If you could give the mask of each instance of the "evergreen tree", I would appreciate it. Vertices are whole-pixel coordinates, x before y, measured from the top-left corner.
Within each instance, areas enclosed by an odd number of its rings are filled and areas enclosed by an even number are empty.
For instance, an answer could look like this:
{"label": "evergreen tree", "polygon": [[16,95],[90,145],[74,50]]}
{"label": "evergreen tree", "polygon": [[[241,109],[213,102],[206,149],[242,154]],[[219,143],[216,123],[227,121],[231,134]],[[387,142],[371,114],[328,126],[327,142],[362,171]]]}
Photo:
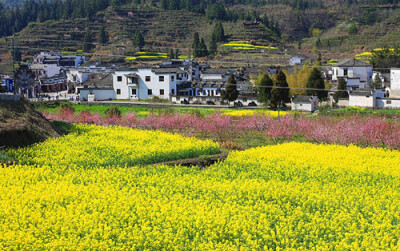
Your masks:
{"label": "evergreen tree", "polygon": [[13,58],[14,61],[18,62],[22,61],[22,54],[20,50],[21,49],[16,48],[16,50],[15,48],[12,54]]}
{"label": "evergreen tree", "polygon": [[235,101],[237,98],[239,93],[237,89],[237,83],[235,79],[233,74],[231,74],[228,79],[227,85],[224,91],[223,89],[221,93],[222,94],[222,98],[223,100],[227,100],[230,102]]}
{"label": "evergreen tree", "polygon": [[280,108],[286,103],[290,101],[289,94],[290,88],[289,90],[288,84],[286,78],[286,76],[282,70],[279,70],[277,74],[276,79],[275,85],[272,90],[271,93],[271,102],[277,106],[279,111]]}
{"label": "evergreen tree", "polygon": [[200,41],[198,32],[195,32],[194,34],[192,46],[194,59],[195,58],[201,56],[199,55],[199,51],[198,49]]}
{"label": "evergreen tree", "polygon": [[161,0],[160,3],[160,7],[165,10],[168,9],[168,4],[167,0]]}
{"label": "evergreen tree", "polygon": [[209,54],[211,55],[215,55],[217,53],[218,47],[216,42],[212,37],[209,47]]}
{"label": "evergreen tree", "polygon": [[98,41],[100,44],[104,45],[108,43],[108,35],[106,31],[105,30],[104,24],[103,26],[101,26],[99,34]]}
{"label": "evergreen tree", "polygon": [[83,43],[83,51],[85,52],[89,52],[92,48],[93,47],[92,40],[92,34],[89,29],[90,28],[86,28],[86,30]]}
{"label": "evergreen tree", "polygon": [[200,42],[198,46],[199,54],[200,57],[203,57],[208,56],[208,52],[207,47],[205,43],[204,38],[201,38]]}
{"label": "evergreen tree", "polygon": [[218,21],[215,25],[214,30],[212,34],[212,39],[216,41],[216,42],[220,42],[224,41],[225,38],[224,29],[221,21]]}
{"label": "evergreen tree", "polygon": [[168,57],[171,59],[175,59],[175,55],[173,50],[171,47],[169,53]]}
{"label": "evergreen tree", "polygon": [[[327,91],[325,89],[325,85],[324,80],[323,80],[321,75],[321,71],[319,67],[314,67],[310,74],[310,75],[307,81],[307,88],[311,88],[306,90],[306,95],[310,95],[317,96],[319,100],[323,100],[326,99],[327,95]],[[318,89],[319,90],[314,90],[314,89]]]}
{"label": "evergreen tree", "polygon": [[145,41],[143,36],[141,32],[140,31],[136,31],[133,38],[133,42],[132,40],[134,46],[141,48],[145,45]]}
{"label": "evergreen tree", "polygon": [[266,106],[269,102],[271,97],[271,91],[273,87],[273,81],[269,76],[268,74],[264,73],[260,73],[258,78],[255,83],[257,87],[258,91],[258,95],[257,100],[260,102],[265,104]]}
{"label": "evergreen tree", "polygon": [[179,59],[180,53],[179,49],[177,47],[175,50],[175,58],[178,59]]}
{"label": "evergreen tree", "polygon": [[373,82],[371,86],[372,89],[378,89],[382,88],[382,82],[378,74],[376,74],[376,75]]}
{"label": "evergreen tree", "polygon": [[339,102],[337,101],[341,98],[348,98],[348,94],[346,86],[347,86],[346,80],[344,78],[340,78],[339,81],[337,90],[334,95],[334,98],[335,102]]}

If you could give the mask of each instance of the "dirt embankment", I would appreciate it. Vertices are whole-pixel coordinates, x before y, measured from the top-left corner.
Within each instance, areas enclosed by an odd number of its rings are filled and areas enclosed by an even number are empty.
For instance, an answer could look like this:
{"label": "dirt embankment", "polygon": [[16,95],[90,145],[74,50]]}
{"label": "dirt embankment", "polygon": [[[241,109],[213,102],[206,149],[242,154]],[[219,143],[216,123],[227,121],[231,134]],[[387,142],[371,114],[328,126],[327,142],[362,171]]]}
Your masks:
{"label": "dirt embankment", "polygon": [[21,147],[45,140],[50,137],[56,137],[60,135],[57,129],[45,118],[38,112],[34,110],[29,102],[25,100],[16,103],[12,102],[6,102],[0,101],[0,147]]}

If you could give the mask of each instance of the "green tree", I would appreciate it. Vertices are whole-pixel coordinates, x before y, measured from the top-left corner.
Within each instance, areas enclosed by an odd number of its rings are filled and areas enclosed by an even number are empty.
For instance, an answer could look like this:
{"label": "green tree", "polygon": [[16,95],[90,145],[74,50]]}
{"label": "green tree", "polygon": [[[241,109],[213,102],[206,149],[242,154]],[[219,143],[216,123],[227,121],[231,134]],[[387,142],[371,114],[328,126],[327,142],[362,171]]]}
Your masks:
{"label": "green tree", "polygon": [[199,57],[199,46],[200,40],[198,32],[195,32],[194,35],[192,44],[193,54],[194,58]]}
{"label": "green tree", "polygon": [[339,81],[337,90],[334,95],[334,97],[333,97],[336,103],[337,103],[340,98],[348,98],[348,94],[346,86],[347,86],[347,83],[345,79],[344,78],[340,78]]}
{"label": "green tree", "polygon": [[204,38],[201,38],[200,42],[198,46],[198,57],[203,57],[208,56],[208,50],[204,40]]}
{"label": "green tree", "polygon": [[358,24],[354,23],[350,25],[347,30],[350,35],[353,35],[358,33],[358,30],[357,25]]}
{"label": "green tree", "polygon": [[141,32],[140,31],[136,31],[135,33],[132,41],[134,46],[141,48],[145,45],[145,41],[143,36]]}
{"label": "green tree", "polygon": [[218,47],[216,41],[213,39],[212,38],[209,46],[209,54],[214,55],[217,53]]}
{"label": "green tree", "polygon": [[100,44],[104,45],[108,43],[108,34],[105,29],[104,25],[102,26],[101,26],[99,34],[98,41]]}
{"label": "green tree", "polygon": [[15,62],[19,62],[22,61],[22,54],[20,49],[16,48],[16,50],[15,48],[12,54],[13,58],[13,59]]}
{"label": "green tree", "polygon": [[273,81],[269,76],[268,74],[264,73],[260,73],[257,80],[255,82],[258,92],[258,95],[257,100],[260,102],[265,104],[266,105],[268,104],[271,98],[271,91],[273,87]]}
{"label": "green tree", "polygon": [[224,29],[221,21],[218,21],[215,25],[214,30],[212,34],[212,39],[213,39],[217,42],[223,42],[225,39]]}
{"label": "green tree", "polygon": [[306,95],[311,95],[319,97],[317,98],[321,100],[322,100],[326,99],[327,95],[327,91],[325,89],[325,84],[321,74],[321,69],[318,67],[314,67],[310,74],[308,78],[306,87],[308,88],[306,91]]}
{"label": "green tree", "polygon": [[286,78],[286,76],[282,70],[279,70],[276,76],[275,86],[273,88],[271,92],[271,102],[276,105],[278,109],[278,114],[280,109],[286,103],[290,101],[289,93],[290,91]]}
{"label": "green tree", "polygon": [[89,29],[90,28],[86,28],[86,30],[83,43],[83,51],[85,52],[89,52],[92,48],[93,47],[92,40],[92,34]]}
{"label": "green tree", "polygon": [[376,75],[373,82],[371,86],[371,88],[375,89],[379,89],[382,88],[382,82],[378,74],[376,74]]}
{"label": "green tree", "polygon": [[233,74],[231,74],[228,79],[226,88],[221,92],[223,101],[224,100],[228,100],[230,102],[235,101],[237,98],[239,93],[237,89],[237,83],[235,79]]}

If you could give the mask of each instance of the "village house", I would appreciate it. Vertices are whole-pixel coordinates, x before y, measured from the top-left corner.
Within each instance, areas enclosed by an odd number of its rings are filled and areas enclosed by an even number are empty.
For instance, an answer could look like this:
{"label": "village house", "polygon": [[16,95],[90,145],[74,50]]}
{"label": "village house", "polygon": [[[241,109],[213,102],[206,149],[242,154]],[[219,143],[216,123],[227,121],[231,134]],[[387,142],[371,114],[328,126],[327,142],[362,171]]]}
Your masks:
{"label": "village house", "polygon": [[[79,93],[80,99],[86,101],[96,101],[109,100],[113,100],[117,99],[116,93],[113,87],[113,73],[94,73],[89,76],[87,81],[85,81],[84,85],[77,87],[76,93]],[[92,98],[92,100],[89,99]]]}
{"label": "village house", "polygon": [[362,88],[369,87],[372,82],[372,77],[373,69],[372,65],[365,63],[362,61],[353,58],[351,59],[346,59],[338,63],[332,67],[332,80],[337,82],[340,78],[344,78],[350,84],[349,89],[353,90],[358,88]]}
{"label": "village house", "polygon": [[144,100],[156,97],[163,99],[167,99],[171,96],[177,95],[177,86],[188,80],[188,73],[178,68],[137,68],[139,69],[116,71],[113,76],[113,87],[116,93],[118,99],[137,99]]}
{"label": "village house", "polygon": [[294,111],[298,111],[313,112],[317,110],[318,110],[318,97],[316,96],[308,96],[294,95],[291,99],[291,109]]}
{"label": "village house", "polygon": [[63,55],[59,52],[42,52],[38,55],[36,55],[33,59],[33,64],[54,64],[56,65],[64,68],[77,67],[85,62],[86,60],[85,56],[71,55]]}
{"label": "village house", "polygon": [[261,22],[254,20],[256,21],[248,22],[243,22],[243,29],[246,30],[256,31],[259,30],[261,23]]}
{"label": "village house", "polygon": [[222,81],[227,81],[230,75],[236,73],[236,69],[224,68],[209,68],[200,73],[200,79],[205,80],[212,80],[217,81],[215,80]]}
{"label": "village house", "polygon": [[61,72],[61,67],[60,67],[55,64],[42,64],[36,63],[30,65],[29,68],[33,74],[37,77],[42,76],[49,77],[53,77],[60,74]]}

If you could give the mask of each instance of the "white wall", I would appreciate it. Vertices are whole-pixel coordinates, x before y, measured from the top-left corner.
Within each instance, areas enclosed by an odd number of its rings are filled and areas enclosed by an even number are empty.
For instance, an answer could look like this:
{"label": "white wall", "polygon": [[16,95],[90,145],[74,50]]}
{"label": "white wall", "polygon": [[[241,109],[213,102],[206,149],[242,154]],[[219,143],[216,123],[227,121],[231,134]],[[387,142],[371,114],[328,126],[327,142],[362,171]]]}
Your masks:
{"label": "white wall", "polygon": [[[67,80],[68,82],[77,83],[83,83],[87,81],[88,81],[89,77],[91,73],[87,72],[83,72],[79,70],[69,70],[66,75],[67,75]],[[75,79],[74,81],[74,77],[75,75]]]}
{"label": "white wall", "polygon": [[[372,71],[373,73],[372,67],[333,67],[332,69],[333,73],[332,78],[333,81],[337,81],[339,77],[340,78],[344,77],[345,78],[349,77],[350,78],[360,78],[360,82],[361,81],[369,83],[372,79]],[[344,75],[344,71],[346,68],[348,72],[346,76]]]}
{"label": "white wall", "polygon": [[360,96],[350,95],[349,98],[349,106],[360,107],[369,107],[371,108],[375,106],[375,97],[372,95],[368,97],[364,96]]}
{"label": "white wall", "polygon": [[391,80],[391,89],[394,90],[400,90],[400,69],[394,68],[393,69],[392,67],[390,76]]}
{"label": "white wall", "polygon": [[56,65],[45,65],[44,68],[45,72],[47,77],[53,77],[60,74],[61,69],[62,68]]}
{"label": "white wall", "polygon": [[[117,99],[150,99],[156,96],[162,99],[168,99],[170,93],[177,96],[177,84],[181,83],[187,80],[186,76],[182,76],[182,80],[177,80],[177,75],[180,74],[172,73],[165,73],[157,74],[151,71],[153,70],[149,68],[147,69],[139,69],[135,71],[118,71],[113,74],[113,84],[115,92],[118,93],[118,88],[121,92],[121,95],[117,95]],[[138,85],[128,85],[128,79],[126,75],[134,73],[139,75],[138,80]],[[136,89],[136,96],[132,95],[132,89]],[[152,94],[150,96],[148,93],[149,88],[152,90]],[[146,81],[146,76],[150,76],[150,81]],[[160,81],[160,76],[164,76],[164,81]],[[122,77],[122,81],[117,81],[119,76]],[[160,90],[164,90],[164,95],[161,94]]]}
{"label": "white wall", "polygon": [[114,90],[108,89],[104,90],[98,89],[89,90],[85,89],[81,89],[83,90],[80,90],[80,99],[88,100],[88,95],[91,93],[93,93],[95,97],[95,100],[103,100],[116,99],[116,95]]}
{"label": "white wall", "polygon": [[377,99],[376,102],[376,106],[379,108],[390,108],[399,109],[400,107],[400,99]]}

